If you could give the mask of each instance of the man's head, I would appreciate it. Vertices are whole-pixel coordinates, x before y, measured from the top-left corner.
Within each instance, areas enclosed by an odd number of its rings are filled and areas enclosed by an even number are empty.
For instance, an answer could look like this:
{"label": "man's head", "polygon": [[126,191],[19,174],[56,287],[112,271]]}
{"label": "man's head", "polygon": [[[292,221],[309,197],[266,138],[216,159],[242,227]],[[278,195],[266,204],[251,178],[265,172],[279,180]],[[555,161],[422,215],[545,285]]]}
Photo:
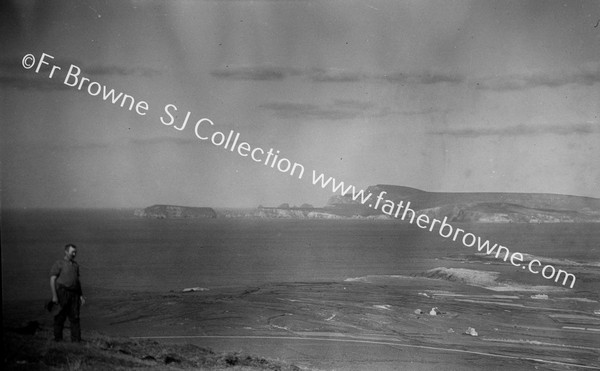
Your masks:
{"label": "man's head", "polygon": [[77,251],[77,247],[75,245],[71,244],[67,244],[64,248],[65,254],[66,259],[70,260],[74,260],[76,256]]}

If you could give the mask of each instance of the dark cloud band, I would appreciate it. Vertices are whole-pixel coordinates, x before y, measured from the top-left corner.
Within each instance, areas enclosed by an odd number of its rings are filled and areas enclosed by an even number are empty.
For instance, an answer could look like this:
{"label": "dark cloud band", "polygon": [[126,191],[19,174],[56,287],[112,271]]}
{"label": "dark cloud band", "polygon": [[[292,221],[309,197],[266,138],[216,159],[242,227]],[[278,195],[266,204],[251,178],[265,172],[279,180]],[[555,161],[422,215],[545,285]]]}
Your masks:
{"label": "dark cloud band", "polygon": [[575,134],[580,135],[600,133],[600,124],[586,123],[580,123],[578,124],[552,125],[520,125],[503,128],[471,128],[451,129],[439,131],[433,131],[429,134],[438,135],[445,135],[459,137],[470,137],[495,136],[528,136],[549,134],[560,135],[571,135]]}

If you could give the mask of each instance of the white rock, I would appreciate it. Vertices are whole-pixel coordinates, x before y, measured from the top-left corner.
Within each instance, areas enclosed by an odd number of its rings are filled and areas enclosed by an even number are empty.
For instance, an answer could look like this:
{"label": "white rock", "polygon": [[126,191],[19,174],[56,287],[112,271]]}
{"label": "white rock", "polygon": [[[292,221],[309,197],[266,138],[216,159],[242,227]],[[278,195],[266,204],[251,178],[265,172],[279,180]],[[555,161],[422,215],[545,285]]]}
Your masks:
{"label": "white rock", "polygon": [[548,295],[544,294],[538,294],[536,295],[531,295],[531,298],[534,299],[542,300],[546,300],[548,299]]}
{"label": "white rock", "polygon": [[195,287],[191,288],[185,288],[181,291],[185,293],[190,292],[208,291],[208,289],[206,288],[198,287]]}
{"label": "white rock", "polygon": [[430,315],[435,316],[441,314],[441,312],[437,309],[439,308],[435,307],[431,309],[429,313]]}
{"label": "white rock", "polygon": [[465,333],[465,334],[469,334],[468,335],[477,337],[478,335],[478,334],[474,328],[470,327],[469,326]]}

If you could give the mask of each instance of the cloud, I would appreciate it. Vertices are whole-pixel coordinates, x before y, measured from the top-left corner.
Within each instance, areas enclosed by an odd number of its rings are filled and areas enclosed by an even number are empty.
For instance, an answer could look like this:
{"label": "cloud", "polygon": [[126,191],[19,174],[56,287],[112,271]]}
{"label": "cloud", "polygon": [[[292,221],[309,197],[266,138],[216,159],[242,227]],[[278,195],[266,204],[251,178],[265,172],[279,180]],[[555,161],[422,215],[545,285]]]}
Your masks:
{"label": "cloud", "polygon": [[471,83],[478,89],[500,91],[523,90],[541,87],[546,87],[550,88],[559,87],[569,84],[573,84],[586,86],[590,86],[596,83],[600,82],[600,67],[595,70],[582,70],[574,73],[546,74],[514,75],[496,77],[479,80],[475,80]]}
{"label": "cloud", "polygon": [[582,135],[600,133],[600,124],[587,122],[578,124],[564,125],[520,125],[502,128],[465,128],[436,131],[429,132],[429,134],[438,135],[446,135],[460,137],[502,136],[528,136],[548,134],[561,135]]}
{"label": "cloud", "polygon": [[354,109],[346,109],[334,106],[330,107],[325,107],[312,104],[289,103],[283,102],[274,102],[261,105],[260,108],[272,111],[276,117],[284,119],[322,120],[337,120],[352,119],[358,116],[361,111]]}
{"label": "cloud", "polygon": [[450,83],[454,84],[463,82],[464,78],[461,76],[452,74],[436,73],[430,72],[419,74],[398,72],[398,73],[385,74],[380,76],[379,78],[391,83],[408,84],[419,84],[426,85],[442,83]]}
{"label": "cloud", "polygon": [[349,108],[353,109],[368,110],[374,108],[375,104],[371,102],[366,101],[362,101],[350,99],[346,100],[340,99],[334,101],[334,105],[338,107]]}
{"label": "cloud", "polygon": [[[22,65],[21,58],[7,58],[0,61],[0,86],[8,87],[21,90],[30,89],[43,91],[62,90],[66,90],[71,88],[63,83],[64,78],[71,65],[75,65],[81,69],[83,75],[92,76],[124,76],[129,75],[147,77],[151,77],[161,73],[157,70],[145,67],[96,66],[91,66],[87,67],[81,63],[73,60],[61,59],[46,59],[51,65],[44,65],[37,74],[35,71],[36,67],[29,69],[25,69]],[[48,77],[53,64],[62,68],[56,71],[52,79]]]}
{"label": "cloud", "polygon": [[288,76],[296,73],[293,69],[273,67],[259,66],[253,67],[228,67],[212,71],[210,74],[220,79],[237,80],[271,81],[278,80],[282,80]]}
{"label": "cloud", "polygon": [[132,76],[153,77],[159,75],[161,72],[155,69],[144,67],[131,67],[109,66],[97,66],[84,69],[81,69],[90,75],[104,75],[127,76]]}
{"label": "cloud", "polygon": [[399,111],[390,111],[389,113],[390,115],[411,116],[429,115],[432,114],[444,114],[448,113],[452,111],[451,109],[442,109],[432,108],[428,108],[426,109],[419,110]]}
{"label": "cloud", "polygon": [[[25,69],[22,64],[22,57],[21,56],[17,57],[13,57],[3,58],[0,62],[0,71],[3,73],[29,73],[34,72],[36,67],[34,67],[30,70]],[[81,63],[77,60],[61,58],[53,58],[46,57],[45,59],[50,65],[43,65],[41,69],[40,68],[40,73],[44,72],[48,73],[51,69],[51,64],[57,65],[64,69],[73,64],[81,67]],[[39,63],[40,54],[38,57],[36,54],[36,59],[35,63]]]}
{"label": "cloud", "polygon": [[364,80],[369,77],[363,73],[341,70],[332,70],[314,69],[307,73],[309,79],[314,82],[331,82],[336,83],[355,82]]}
{"label": "cloud", "polygon": [[272,112],[277,118],[284,119],[319,120],[343,120],[354,119],[360,117],[375,117],[406,116],[427,115],[439,113],[446,113],[450,111],[432,108],[420,110],[402,111],[394,110],[387,107],[379,107],[372,102],[348,99],[349,100],[335,100],[333,104],[325,104],[321,105],[313,104],[285,102],[272,102],[260,105],[259,107]]}
{"label": "cloud", "polygon": [[212,71],[212,75],[220,79],[235,80],[278,81],[297,76],[316,83],[386,82],[393,84],[412,85],[457,84],[468,82],[474,89],[501,91],[522,90],[540,87],[558,87],[569,84],[576,84],[590,86],[600,81],[600,64],[595,66],[585,66],[574,72],[564,72],[553,74],[532,74],[510,75],[476,79],[468,79],[464,76],[457,74],[431,71],[422,73],[406,71],[402,71],[379,74],[371,74],[357,71],[338,69],[322,69],[318,68],[304,69],[259,66],[249,67],[228,67]]}
{"label": "cloud", "polygon": [[112,150],[116,148],[129,148],[132,146],[144,146],[148,145],[153,146],[167,144],[179,146],[188,145],[193,145],[199,142],[196,138],[161,137],[152,137],[150,138],[132,138],[119,140],[103,141],[105,142],[88,140],[76,141],[42,142],[24,143],[20,143],[19,147],[28,147],[28,150],[53,151],[88,150],[93,150],[97,149],[106,150]]}
{"label": "cloud", "polygon": [[227,67],[214,70],[210,74],[219,79],[234,80],[277,81],[283,80],[290,77],[298,76],[316,83],[346,83],[366,81],[377,82],[386,81],[390,83],[415,84],[461,83],[465,79],[458,75],[428,72],[420,74],[416,73],[394,72],[387,74],[370,74],[358,71],[339,69],[323,69],[319,68],[301,69],[278,67],[261,66],[243,67]]}
{"label": "cloud", "polygon": [[[22,65],[22,59],[14,57],[0,60],[0,86],[18,89],[20,90],[33,89],[45,91],[60,90],[65,90],[70,88],[62,83],[62,79],[56,77],[52,79],[48,78],[50,68],[48,65],[41,68],[39,73],[35,73],[35,66],[31,70],[25,69]],[[58,66],[63,66],[55,61]]]}
{"label": "cloud", "polygon": [[17,75],[13,76],[0,75],[0,86],[4,86],[21,90],[32,89],[43,91],[62,90],[70,89],[67,85],[62,84],[62,80],[53,79],[49,79],[45,76],[35,74],[31,76],[21,76]]}

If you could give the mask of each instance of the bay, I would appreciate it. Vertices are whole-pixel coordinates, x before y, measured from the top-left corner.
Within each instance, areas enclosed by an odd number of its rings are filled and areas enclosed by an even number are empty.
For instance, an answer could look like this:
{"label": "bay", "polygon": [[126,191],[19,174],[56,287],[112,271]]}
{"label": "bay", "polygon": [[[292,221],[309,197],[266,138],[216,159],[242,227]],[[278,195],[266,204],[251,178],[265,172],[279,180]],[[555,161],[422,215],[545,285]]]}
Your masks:
{"label": "bay", "polygon": [[[511,266],[508,262],[477,256],[475,247],[468,248],[410,224],[395,221],[367,220],[307,220],[222,218],[214,219],[146,219],[134,217],[133,210],[4,210],[2,214],[2,248],[3,300],[12,300],[46,298],[49,294],[49,269],[55,260],[62,258],[62,248],[67,243],[75,243],[79,249],[77,260],[81,264],[83,286],[140,291],[179,291],[187,287],[202,287],[253,286],[274,282],[313,282],[336,281],[373,275],[405,275],[420,274],[435,267],[454,267],[500,272],[503,279],[521,284],[558,286],[555,282]],[[561,266],[576,266],[589,272],[579,278],[573,290],[588,293],[597,289],[597,276],[600,259],[600,229],[598,224],[566,224],[464,224],[459,227],[516,251],[542,258]]]}

